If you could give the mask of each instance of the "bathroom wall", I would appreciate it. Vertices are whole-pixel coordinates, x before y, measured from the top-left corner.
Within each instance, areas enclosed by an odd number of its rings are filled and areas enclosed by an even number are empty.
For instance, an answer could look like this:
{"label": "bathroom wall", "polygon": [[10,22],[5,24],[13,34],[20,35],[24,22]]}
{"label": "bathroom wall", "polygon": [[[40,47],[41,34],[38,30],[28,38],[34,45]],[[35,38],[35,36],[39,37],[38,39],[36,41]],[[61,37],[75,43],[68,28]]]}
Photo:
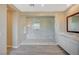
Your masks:
{"label": "bathroom wall", "polygon": [[1,5],[0,3],[0,54],[3,55],[1,54],[6,54],[7,52],[7,48],[6,50],[7,46],[7,5],[5,4],[6,5]]}
{"label": "bathroom wall", "polygon": [[25,36],[24,32],[24,28],[26,23],[25,22],[25,16],[19,15],[22,13],[19,11],[15,11],[13,17],[13,48],[15,48],[19,47],[22,41],[24,41]]}
{"label": "bathroom wall", "polygon": [[25,40],[26,34],[25,36],[26,32],[24,32],[26,24],[25,19],[26,21],[25,16],[20,15],[19,19],[18,20],[18,41],[19,45]]}
{"label": "bathroom wall", "polygon": [[15,47],[19,46],[19,45],[18,41],[19,43],[18,36],[19,38],[18,33],[18,22],[20,15],[20,13],[16,11],[14,11],[13,18],[13,33],[12,31],[13,35],[13,39],[12,42],[13,40],[12,44],[13,42],[13,47]]}

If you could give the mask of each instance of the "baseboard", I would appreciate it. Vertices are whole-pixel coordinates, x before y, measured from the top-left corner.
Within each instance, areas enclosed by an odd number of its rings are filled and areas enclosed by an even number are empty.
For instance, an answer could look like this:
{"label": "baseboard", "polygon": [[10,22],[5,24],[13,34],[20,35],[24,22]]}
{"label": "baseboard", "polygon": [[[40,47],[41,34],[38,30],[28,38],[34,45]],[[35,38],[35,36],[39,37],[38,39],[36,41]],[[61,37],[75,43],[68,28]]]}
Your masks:
{"label": "baseboard", "polygon": [[20,45],[57,45],[57,43],[23,43]]}

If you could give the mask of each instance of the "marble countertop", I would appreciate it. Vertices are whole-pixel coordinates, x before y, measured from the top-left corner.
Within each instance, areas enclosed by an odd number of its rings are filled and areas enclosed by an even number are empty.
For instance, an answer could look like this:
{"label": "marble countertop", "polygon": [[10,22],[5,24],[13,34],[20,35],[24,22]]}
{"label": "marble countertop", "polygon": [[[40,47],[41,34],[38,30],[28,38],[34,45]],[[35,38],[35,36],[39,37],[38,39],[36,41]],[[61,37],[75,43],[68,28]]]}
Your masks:
{"label": "marble countertop", "polygon": [[77,35],[65,33],[60,33],[59,35],[65,36],[66,37],[71,38],[79,43],[79,36]]}

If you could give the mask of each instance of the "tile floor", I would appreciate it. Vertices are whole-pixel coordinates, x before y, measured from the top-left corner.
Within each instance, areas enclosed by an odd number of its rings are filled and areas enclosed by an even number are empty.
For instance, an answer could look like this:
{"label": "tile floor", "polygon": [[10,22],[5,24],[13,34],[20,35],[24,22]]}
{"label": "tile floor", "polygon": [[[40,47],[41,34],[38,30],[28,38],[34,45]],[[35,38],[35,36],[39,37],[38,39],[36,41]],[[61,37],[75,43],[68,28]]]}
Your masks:
{"label": "tile floor", "polygon": [[10,51],[10,55],[67,55],[67,53],[59,47],[56,45],[21,45],[21,46],[17,48],[13,48],[11,52]]}

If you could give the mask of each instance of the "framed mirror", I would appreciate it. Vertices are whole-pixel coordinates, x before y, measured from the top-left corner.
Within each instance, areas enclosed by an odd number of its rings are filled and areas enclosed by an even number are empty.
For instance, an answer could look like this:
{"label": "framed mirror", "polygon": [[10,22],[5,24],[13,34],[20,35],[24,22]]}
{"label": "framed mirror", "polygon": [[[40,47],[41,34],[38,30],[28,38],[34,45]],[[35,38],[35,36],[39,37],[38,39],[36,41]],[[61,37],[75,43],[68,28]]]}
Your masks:
{"label": "framed mirror", "polygon": [[79,33],[79,12],[76,13],[71,15],[67,17],[67,32]]}

